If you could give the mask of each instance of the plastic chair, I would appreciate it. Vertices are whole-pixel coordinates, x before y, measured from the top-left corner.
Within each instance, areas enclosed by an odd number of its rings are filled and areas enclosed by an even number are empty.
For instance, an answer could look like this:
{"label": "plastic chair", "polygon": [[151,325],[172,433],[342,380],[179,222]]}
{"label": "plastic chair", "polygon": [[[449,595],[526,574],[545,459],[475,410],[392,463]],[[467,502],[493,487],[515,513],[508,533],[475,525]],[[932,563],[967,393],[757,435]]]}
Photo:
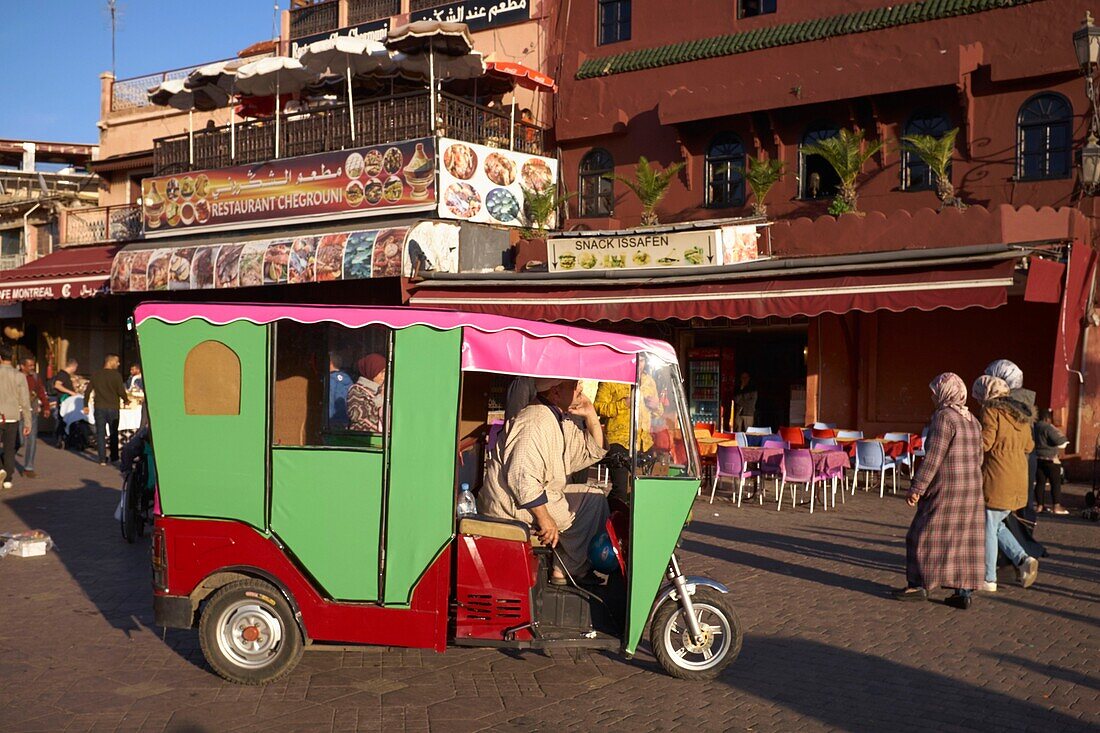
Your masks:
{"label": "plastic chair", "polygon": [[888,470],[892,473],[893,483],[892,493],[896,493],[897,481],[896,463],[893,459],[886,457],[882,444],[876,441],[869,441],[861,440],[856,442],[856,453],[855,476],[852,486],[853,495],[858,481],[860,471],[866,472],[867,476],[865,491],[870,487],[870,473],[878,473],[880,477],[880,499],[884,494],[885,474]]}
{"label": "plastic chair", "polygon": [[718,483],[723,477],[739,479],[739,485],[737,493],[737,506],[740,507],[746,478],[755,478],[759,475],[757,471],[748,468],[740,448],[735,446],[727,446],[719,445],[717,453],[717,463],[711,491],[710,503],[713,503]]}
{"label": "plastic chair", "polygon": [[863,431],[849,430],[837,430],[835,437],[841,439],[850,439],[861,440],[865,437]]}
{"label": "plastic chair", "polygon": [[[834,508],[837,489],[837,479],[842,480],[842,488],[840,492],[842,503],[846,502],[845,497],[845,493],[847,489],[847,474],[844,466],[838,466],[834,467],[826,467],[823,474],[824,479],[832,481],[832,490],[831,495]],[[844,452],[844,448],[837,444],[835,440],[830,443],[826,443],[821,445],[818,450],[837,452]]]}
{"label": "plastic chair", "polygon": [[777,511],[781,510],[783,493],[787,483],[792,483],[791,491],[792,509],[796,504],[796,487],[792,484],[805,483],[810,494],[810,513],[813,514],[816,491],[816,483],[820,478],[816,472],[812,456],[808,449],[790,449],[784,452],[783,468],[777,503]]}
{"label": "plastic chair", "polygon": [[815,437],[810,439],[810,449],[813,450],[823,449],[825,447],[839,447],[835,438],[831,437]]}
{"label": "plastic chair", "polygon": [[894,459],[897,466],[906,466],[910,478],[912,478],[912,471],[913,461],[909,452],[909,443],[912,436],[908,433],[902,432],[889,432],[884,434],[883,439],[887,441],[896,441],[905,443],[905,452],[900,456]]}
{"label": "plastic chair", "polygon": [[837,426],[835,423],[815,422],[812,427],[813,429],[822,430],[828,429],[835,430]]}
{"label": "plastic chair", "polygon": [[735,432],[734,435],[734,439],[739,447],[749,447],[750,445],[747,434],[743,432]]}
{"label": "plastic chair", "polygon": [[746,429],[746,433],[749,435],[767,435],[772,433],[771,427],[761,426],[751,426]]}
{"label": "plastic chair", "polygon": [[792,448],[807,448],[807,442],[804,434],[802,428],[792,427],[779,427],[779,433],[780,437],[789,443]]}
{"label": "plastic chair", "polygon": [[[758,467],[762,483],[769,477],[774,479],[777,499],[779,492],[779,483],[783,471],[784,453],[790,446],[776,436],[768,436],[771,438],[762,443],[762,447],[768,449],[776,449],[769,454],[765,454],[761,460]],[[763,502],[763,495],[766,487],[762,485],[759,493],[761,505]]]}
{"label": "plastic chair", "polygon": [[735,434],[727,432],[715,432],[710,436],[716,440],[721,440],[730,441],[735,440]]}
{"label": "plastic chair", "polygon": [[917,458],[924,458],[926,455],[926,450],[925,446],[928,438],[929,428],[927,425],[922,429],[921,436],[921,446],[911,451],[915,470],[915,463]]}
{"label": "plastic chair", "polygon": [[817,427],[811,429],[811,437],[820,439],[825,438],[834,438],[838,436],[835,430],[828,428],[815,428]]}
{"label": "plastic chair", "polygon": [[699,431],[705,431],[708,436],[714,432],[715,423],[711,422],[697,422],[693,424],[697,435]]}

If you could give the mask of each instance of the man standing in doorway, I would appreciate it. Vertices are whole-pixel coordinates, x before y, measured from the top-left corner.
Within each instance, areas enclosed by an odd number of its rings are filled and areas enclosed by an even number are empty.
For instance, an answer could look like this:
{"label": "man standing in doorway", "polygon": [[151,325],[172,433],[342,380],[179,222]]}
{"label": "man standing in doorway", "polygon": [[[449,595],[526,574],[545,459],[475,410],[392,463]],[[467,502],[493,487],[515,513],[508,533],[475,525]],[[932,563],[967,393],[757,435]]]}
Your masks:
{"label": "man standing in doorway", "polygon": [[23,475],[28,478],[36,478],[35,462],[38,432],[39,417],[48,418],[50,414],[50,403],[42,380],[37,371],[36,359],[32,356],[23,358],[21,368],[25,376],[28,389],[31,410],[30,415],[30,432],[26,439],[24,447]]}
{"label": "man standing in doorway", "polygon": [[754,425],[754,420],[758,395],[757,388],[751,381],[750,375],[744,371],[740,376],[740,380],[734,395],[735,420],[734,431],[743,432]]}
{"label": "man standing in doorway", "polygon": [[110,429],[110,462],[117,462],[119,458],[119,448],[118,429],[121,406],[129,400],[119,369],[120,357],[116,354],[108,354],[105,359],[104,367],[93,374],[84,394],[85,406],[82,411],[88,415],[92,394],[95,396],[94,418],[97,441],[98,460],[101,466],[107,465],[106,445],[108,425]]}
{"label": "man standing in doorway", "polygon": [[15,369],[12,363],[13,355],[12,347],[6,344],[0,344],[0,438],[3,444],[3,467],[0,471],[0,480],[4,489],[11,489],[13,485],[11,480],[15,472],[15,456],[18,433],[22,425],[22,436],[27,437],[30,432],[31,409],[26,376]]}

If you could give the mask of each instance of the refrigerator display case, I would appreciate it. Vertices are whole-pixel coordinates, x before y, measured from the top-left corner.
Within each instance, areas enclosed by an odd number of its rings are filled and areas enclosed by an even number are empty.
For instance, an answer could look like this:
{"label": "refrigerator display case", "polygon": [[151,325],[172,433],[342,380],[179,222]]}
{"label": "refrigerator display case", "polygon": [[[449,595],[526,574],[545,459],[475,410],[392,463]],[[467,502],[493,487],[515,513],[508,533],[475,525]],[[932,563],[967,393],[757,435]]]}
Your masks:
{"label": "refrigerator display case", "polygon": [[688,352],[688,395],[690,416],[693,422],[707,422],[720,426],[721,420],[721,349],[693,349]]}

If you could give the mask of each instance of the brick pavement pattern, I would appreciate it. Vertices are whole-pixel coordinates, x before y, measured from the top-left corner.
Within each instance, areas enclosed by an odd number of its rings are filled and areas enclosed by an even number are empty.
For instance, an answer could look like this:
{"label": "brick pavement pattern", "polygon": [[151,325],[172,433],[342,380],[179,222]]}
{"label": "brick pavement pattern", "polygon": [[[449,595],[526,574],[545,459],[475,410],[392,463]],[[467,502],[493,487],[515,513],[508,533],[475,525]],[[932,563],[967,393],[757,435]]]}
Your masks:
{"label": "brick pavement pattern", "polygon": [[[1073,517],[1044,520],[1039,532],[1050,553],[1033,588],[1024,591],[1003,572],[1001,593],[977,598],[971,611],[956,611],[939,603],[903,604],[888,598],[889,589],[903,583],[904,536],[911,513],[898,496],[859,492],[837,511],[797,509],[696,502],[693,522],[683,538],[682,564],[687,571],[728,583],[747,632],[742,655],[721,679],[705,684],[680,682],[663,674],[646,650],[632,660],[596,652],[509,653],[493,650],[428,651],[368,648],[352,652],[307,651],[296,672],[263,689],[223,682],[204,665],[196,633],[152,627],[148,541],[126,545],[112,516],[119,496],[118,472],[42,444],[36,480],[19,480],[13,490],[0,493],[0,531],[40,528],[50,533],[58,546],[44,558],[0,558],[0,731],[330,731],[391,730],[471,731],[668,730],[1023,730],[1067,732],[1100,728],[1100,571],[1100,526]],[[1069,487],[1070,501],[1080,505],[1083,487]]]}

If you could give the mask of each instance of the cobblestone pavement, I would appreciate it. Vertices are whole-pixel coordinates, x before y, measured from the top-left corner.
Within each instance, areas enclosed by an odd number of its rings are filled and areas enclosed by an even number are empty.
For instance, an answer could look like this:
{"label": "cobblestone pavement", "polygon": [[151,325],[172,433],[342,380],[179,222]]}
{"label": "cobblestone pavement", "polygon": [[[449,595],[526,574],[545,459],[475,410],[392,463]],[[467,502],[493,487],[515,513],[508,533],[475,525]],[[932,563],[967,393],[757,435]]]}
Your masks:
{"label": "cobblestone pavement", "polygon": [[[217,731],[488,730],[851,730],[1096,730],[1100,725],[1100,571],[1100,526],[1073,517],[1044,520],[1039,531],[1051,554],[1042,563],[1038,582],[1026,592],[1002,575],[1002,592],[978,598],[970,611],[956,611],[939,603],[902,604],[887,598],[888,589],[902,582],[905,530],[911,513],[899,496],[858,493],[837,511],[808,513],[808,508],[697,503],[691,528],[684,536],[682,563],[689,572],[709,575],[730,585],[747,633],[742,654],[722,679],[706,684],[680,682],[662,674],[646,651],[632,661],[600,653],[510,654],[492,650],[308,652],[294,674],[263,689],[224,683],[204,666],[195,633],[152,627],[147,542],[126,545],[112,516],[118,497],[118,472],[43,444],[39,456],[40,477],[0,494],[0,531],[44,528],[58,545],[46,558],[0,558],[0,731],[127,730]],[[1072,487],[1069,503],[1080,506],[1083,487]]]}

